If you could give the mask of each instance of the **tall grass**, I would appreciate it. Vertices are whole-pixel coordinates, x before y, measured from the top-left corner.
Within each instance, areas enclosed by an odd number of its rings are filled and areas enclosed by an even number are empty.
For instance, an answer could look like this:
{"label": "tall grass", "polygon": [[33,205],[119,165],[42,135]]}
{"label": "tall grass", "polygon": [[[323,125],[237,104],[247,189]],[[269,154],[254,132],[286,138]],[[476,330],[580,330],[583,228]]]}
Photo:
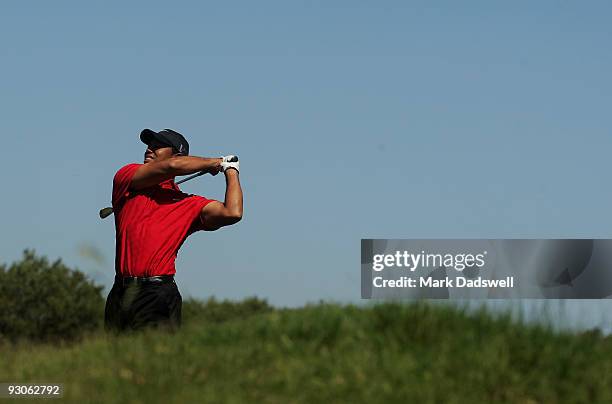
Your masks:
{"label": "tall grass", "polygon": [[454,403],[509,402],[517,403],[612,402],[612,339],[597,332],[573,333],[556,331],[545,325],[519,323],[508,314],[492,315],[483,310],[471,311],[445,306],[416,303],[409,304],[389,303],[363,307],[347,305],[319,304],[296,309],[275,309],[256,299],[235,304],[214,301],[186,304],[184,327],[176,334],[152,331],[115,337],[102,334],[92,335],[73,345],[4,345],[0,350],[0,382],[60,382],[65,384],[65,401],[72,402],[186,403],[191,402],[262,402],[275,403],[298,402],[449,402]]}

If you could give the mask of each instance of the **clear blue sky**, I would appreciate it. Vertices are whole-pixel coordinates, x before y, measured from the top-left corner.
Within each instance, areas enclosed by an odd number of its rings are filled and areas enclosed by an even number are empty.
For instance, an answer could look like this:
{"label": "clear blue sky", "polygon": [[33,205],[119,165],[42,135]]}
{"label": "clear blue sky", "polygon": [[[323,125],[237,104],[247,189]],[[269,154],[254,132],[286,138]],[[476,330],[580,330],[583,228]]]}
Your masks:
{"label": "clear blue sky", "polygon": [[[2,200],[0,262],[12,262],[25,247],[83,269],[108,286],[113,276],[114,232],[112,220],[100,221],[96,212],[109,204],[113,173],[124,164],[141,161],[144,149],[137,136],[142,128],[172,128],[187,135],[194,155],[211,156],[234,153],[240,155],[245,196],[245,217],[239,225],[213,233],[197,233],[186,242],[178,256],[178,279],[183,295],[229,297],[262,296],[279,305],[298,305],[320,299],[356,302],[359,298],[359,238],[546,237],[611,237],[612,107],[612,7],[609,2],[417,2],[308,1],[234,2],[40,2],[5,2],[0,13],[0,102],[3,152],[0,161],[5,185]],[[219,177],[203,177],[184,186],[186,192],[222,199],[225,182]],[[102,252],[105,264],[87,257],[82,246]]]}

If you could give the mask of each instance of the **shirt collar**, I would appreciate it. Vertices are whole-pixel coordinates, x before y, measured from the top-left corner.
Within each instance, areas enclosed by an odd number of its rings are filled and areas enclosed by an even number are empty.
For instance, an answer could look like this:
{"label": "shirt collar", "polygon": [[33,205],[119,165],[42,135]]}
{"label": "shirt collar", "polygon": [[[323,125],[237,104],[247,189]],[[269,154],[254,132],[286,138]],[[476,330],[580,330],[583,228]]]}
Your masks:
{"label": "shirt collar", "polygon": [[159,186],[163,189],[171,189],[179,191],[180,190],[174,181],[174,179],[170,179],[160,183]]}

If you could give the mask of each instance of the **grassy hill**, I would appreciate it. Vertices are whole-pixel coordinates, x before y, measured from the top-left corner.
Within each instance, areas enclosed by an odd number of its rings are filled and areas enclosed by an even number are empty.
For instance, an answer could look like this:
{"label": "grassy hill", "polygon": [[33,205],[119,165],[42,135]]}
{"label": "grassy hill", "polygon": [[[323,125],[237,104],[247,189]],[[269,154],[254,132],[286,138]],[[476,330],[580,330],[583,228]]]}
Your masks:
{"label": "grassy hill", "polygon": [[576,334],[554,332],[543,326],[517,324],[507,316],[493,316],[483,311],[470,314],[457,309],[420,303],[402,305],[393,303],[362,307],[322,304],[296,309],[274,309],[255,300],[246,303],[190,302],[185,305],[185,326],[176,335],[153,331],[116,337],[97,333],[65,346],[20,344],[0,346],[0,382],[60,382],[65,384],[64,401],[75,402],[192,403],[238,403],[419,402],[481,403],[491,402],[534,403],[576,402],[612,402],[612,339],[595,332]]}

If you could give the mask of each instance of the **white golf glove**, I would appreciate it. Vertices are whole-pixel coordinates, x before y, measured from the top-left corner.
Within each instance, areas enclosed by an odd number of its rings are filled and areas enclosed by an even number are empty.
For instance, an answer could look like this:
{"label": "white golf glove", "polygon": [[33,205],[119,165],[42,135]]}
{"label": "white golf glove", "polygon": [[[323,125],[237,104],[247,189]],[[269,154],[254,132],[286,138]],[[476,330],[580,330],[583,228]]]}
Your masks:
{"label": "white golf glove", "polygon": [[239,173],[239,165],[238,156],[234,155],[228,155],[222,157],[221,170],[222,172],[226,172],[227,169],[232,168],[236,169]]}

